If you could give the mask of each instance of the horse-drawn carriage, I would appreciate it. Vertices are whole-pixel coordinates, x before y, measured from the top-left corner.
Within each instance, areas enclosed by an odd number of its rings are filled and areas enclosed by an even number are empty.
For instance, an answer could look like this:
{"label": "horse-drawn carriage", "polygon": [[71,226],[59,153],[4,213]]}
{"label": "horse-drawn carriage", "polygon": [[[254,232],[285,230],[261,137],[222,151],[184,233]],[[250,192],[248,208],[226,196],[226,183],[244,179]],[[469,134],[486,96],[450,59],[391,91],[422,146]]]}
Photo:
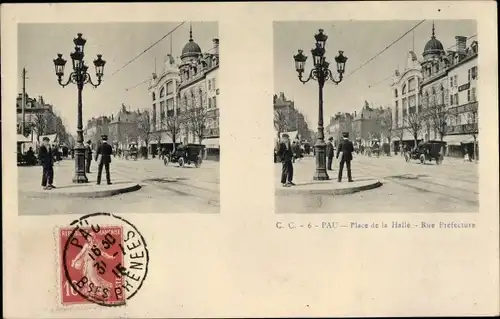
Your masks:
{"label": "horse-drawn carriage", "polygon": [[137,144],[133,143],[130,143],[128,149],[124,151],[125,155],[125,159],[128,160],[130,156],[133,160],[137,160],[138,158],[138,149]]}
{"label": "horse-drawn carriage", "polygon": [[444,148],[447,142],[437,141],[429,141],[420,144],[414,149],[409,152],[405,153],[405,158],[406,162],[410,162],[410,160],[420,160],[421,164],[425,164],[427,162],[432,162],[434,159],[438,165],[441,164],[444,158]]}
{"label": "horse-drawn carriage", "polygon": [[379,141],[377,140],[375,140],[371,142],[371,145],[366,148],[366,149],[367,154],[370,158],[372,155],[378,157],[380,156],[380,148]]}
{"label": "horse-drawn carriage", "polygon": [[174,162],[178,163],[179,167],[182,167],[187,164],[187,165],[194,164],[197,169],[200,166],[203,160],[203,153],[205,146],[200,144],[187,144],[186,146],[182,145],[178,146],[176,150],[172,154],[168,154],[164,156],[164,165],[168,165],[169,162],[175,163]]}

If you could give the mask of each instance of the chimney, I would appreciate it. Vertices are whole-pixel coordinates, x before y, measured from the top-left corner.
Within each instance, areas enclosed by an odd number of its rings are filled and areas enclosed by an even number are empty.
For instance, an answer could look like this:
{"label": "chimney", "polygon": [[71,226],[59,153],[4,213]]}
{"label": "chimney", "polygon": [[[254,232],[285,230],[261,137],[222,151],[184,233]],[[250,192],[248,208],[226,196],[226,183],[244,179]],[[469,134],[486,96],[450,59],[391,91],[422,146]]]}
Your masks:
{"label": "chimney", "polygon": [[465,55],[466,53],[466,43],[467,37],[463,36],[457,36],[455,37],[456,41],[457,52],[461,55]]}
{"label": "chimney", "polygon": [[214,54],[217,54],[218,56],[219,52],[219,39],[217,38],[215,38],[211,41],[213,41]]}

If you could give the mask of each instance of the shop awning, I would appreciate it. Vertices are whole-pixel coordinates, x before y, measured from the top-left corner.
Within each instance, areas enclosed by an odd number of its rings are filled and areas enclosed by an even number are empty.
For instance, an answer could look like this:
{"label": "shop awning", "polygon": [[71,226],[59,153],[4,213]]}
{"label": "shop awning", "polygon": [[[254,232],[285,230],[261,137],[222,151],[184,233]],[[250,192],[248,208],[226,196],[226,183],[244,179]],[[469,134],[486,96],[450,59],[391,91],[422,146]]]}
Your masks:
{"label": "shop awning", "polygon": [[41,140],[42,142],[44,137],[48,137],[50,141],[50,143],[54,143],[58,142],[57,139],[57,134],[49,134],[51,135],[46,135],[40,136],[40,142]]}
{"label": "shop awning", "polygon": [[208,148],[220,148],[220,139],[218,138],[207,138],[202,141],[202,145],[205,145],[207,149]]}
{"label": "shop awning", "polygon": [[448,145],[459,145],[463,143],[463,144],[472,143],[474,142],[474,139],[472,135],[446,135],[445,137],[444,135],[443,141],[447,142]]}

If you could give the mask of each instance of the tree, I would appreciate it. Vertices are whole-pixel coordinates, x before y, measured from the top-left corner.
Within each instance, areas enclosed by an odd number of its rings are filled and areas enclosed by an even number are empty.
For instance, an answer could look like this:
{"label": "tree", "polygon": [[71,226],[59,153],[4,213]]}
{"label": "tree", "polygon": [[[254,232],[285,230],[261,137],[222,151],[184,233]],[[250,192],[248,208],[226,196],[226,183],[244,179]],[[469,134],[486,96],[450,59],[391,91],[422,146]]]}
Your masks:
{"label": "tree", "polygon": [[63,143],[67,144],[69,143],[68,136],[65,126],[62,119],[58,116],[56,116],[55,121],[55,132],[57,135],[58,141]]}
{"label": "tree", "polygon": [[207,123],[209,118],[209,114],[206,108],[199,106],[188,109],[185,113],[185,122],[190,131],[194,134],[194,136],[198,138],[200,145],[205,137],[205,135],[207,128]]}
{"label": "tree", "polygon": [[[138,124],[138,130],[137,132],[139,137],[145,142],[146,148],[147,149],[148,149],[150,140],[153,133],[153,129],[152,124],[150,111],[148,110],[144,110],[143,112],[139,114],[138,119],[137,126]],[[146,151],[145,155],[147,159],[148,157],[148,151]]]}
{"label": "tree", "polygon": [[285,115],[284,109],[274,109],[274,126],[277,132],[278,138],[279,139],[281,133],[286,132],[288,129],[290,122],[289,124],[288,118],[286,113]]}
{"label": "tree", "polygon": [[163,117],[162,126],[165,130],[166,134],[170,137],[173,143],[173,150],[175,153],[177,138],[179,137],[182,125],[181,116],[177,114],[173,114],[175,115]]}
{"label": "tree", "polygon": [[416,147],[418,140],[418,136],[423,128],[423,124],[425,119],[425,114],[422,112],[417,112],[415,107],[411,107],[408,114],[404,117],[405,127],[406,125],[405,129],[414,137],[415,145]]}
{"label": "tree", "polygon": [[37,136],[37,141],[40,142],[40,136],[44,135],[46,132],[48,124],[48,120],[46,114],[43,112],[38,112],[34,114],[33,119],[33,130],[36,132]]}
{"label": "tree", "polygon": [[[380,122],[382,129],[386,135],[390,148],[392,145],[392,138],[394,134],[393,127],[393,123],[392,110],[390,109],[386,109],[382,114],[380,120]],[[390,156],[390,151],[389,154]]]}
{"label": "tree", "polygon": [[426,109],[426,113],[428,117],[426,120],[428,121],[430,126],[438,133],[441,141],[442,141],[447,132],[447,126],[450,118],[451,112],[444,102],[444,95],[445,93],[443,89],[441,89],[441,99],[439,102],[434,94],[429,100],[429,96],[425,97],[428,102],[428,106]]}

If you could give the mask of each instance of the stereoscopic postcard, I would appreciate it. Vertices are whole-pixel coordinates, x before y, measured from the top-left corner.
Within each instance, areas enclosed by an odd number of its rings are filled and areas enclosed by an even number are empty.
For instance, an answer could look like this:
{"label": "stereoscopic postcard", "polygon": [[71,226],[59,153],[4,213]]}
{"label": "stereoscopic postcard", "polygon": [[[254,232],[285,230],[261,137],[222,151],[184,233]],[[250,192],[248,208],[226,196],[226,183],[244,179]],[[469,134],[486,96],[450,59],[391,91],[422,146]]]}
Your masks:
{"label": "stereoscopic postcard", "polygon": [[1,6],[1,26],[3,225],[4,318],[76,318],[394,316],[499,315],[499,269],[497,17],[494,2],[354,2],[349,2],[57,4],[13,4]]}

